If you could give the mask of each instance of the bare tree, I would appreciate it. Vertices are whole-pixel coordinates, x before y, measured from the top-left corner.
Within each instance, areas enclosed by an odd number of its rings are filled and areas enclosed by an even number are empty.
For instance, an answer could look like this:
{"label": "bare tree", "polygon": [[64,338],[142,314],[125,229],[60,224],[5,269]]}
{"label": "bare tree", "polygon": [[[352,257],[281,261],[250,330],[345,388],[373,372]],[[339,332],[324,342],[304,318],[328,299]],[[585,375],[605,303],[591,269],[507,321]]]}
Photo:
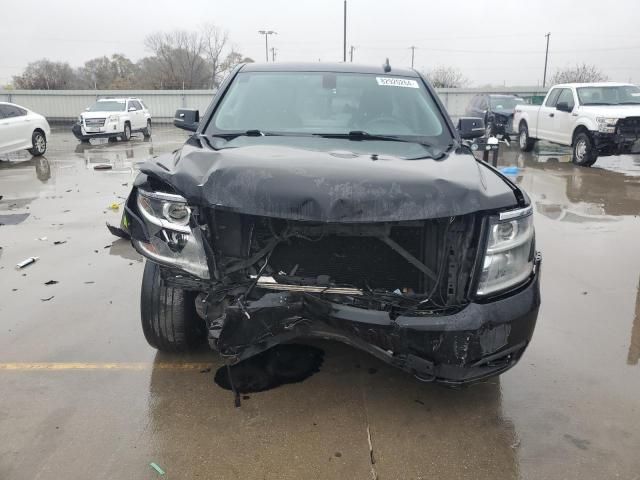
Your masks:
{"label": "bare tree", "polygon": [[76,88],[78,84],[78,80],[71,66],[66,62],[55,62],[45,59],[30,63],[25,69],[22,75],[12,77],[14,86],[19,89],[44,89],[48,90],[61,89],[71,89]]}
{"label": "bare tree", "polygon": [[460,71],[453,67],[438,66],[427,73],[427,77],[430,83],[436,88],[460,88],[465,86],[469,83],[467,79]]}
{"label": "bare tree", "polygon": [[603,72],[594,65],[584,63],[575,66],[562,69],[555,72],[551,79],[551,84],[570,83],[584,83],[606,81],[608,78]]}
{"label": "bare tree", "polygon": [[200,34],[196,32],[175,31],[168,33],[156,33],[149,36],[145,39],[145,46],[155,54],[156,60],[155,65],[162,77],[161,83],[163,88],[203,88],[209,83],[210,73],[206,60],[203,58],[205,45]]}
{"label": "bare tree", "polygon": [[223,79],[227,69],[225,64],[223,54],[228,42],[228,35],[226,31],[222,30],[214,24],[208,23],[202,26],[201,31],[205,54],[208,60],[211,71],[211,79],[210,88],[217,88]]}
{"label": "bare tree", "polygon": [[81,87],[86,88],[109,89],[118,89],[135,88],[135,77],[136,67],[134,63],[122,54],[114,54],[109,58],[105,56],[96,58],[85,62],[84,66],[78,69],[78,75]]}

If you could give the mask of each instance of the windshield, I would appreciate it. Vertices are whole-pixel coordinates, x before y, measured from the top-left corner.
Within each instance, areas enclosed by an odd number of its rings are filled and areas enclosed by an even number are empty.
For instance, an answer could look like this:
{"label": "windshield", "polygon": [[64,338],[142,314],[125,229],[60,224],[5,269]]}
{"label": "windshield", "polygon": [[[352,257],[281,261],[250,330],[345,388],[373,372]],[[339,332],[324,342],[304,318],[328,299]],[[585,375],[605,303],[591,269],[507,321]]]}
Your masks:
{"label": "windshield", "polygon": [[419,141],[443,148],[453,140],[433,99],[419,78],[396,77],[368,74],[317,72],[244,72],[237,76],[218,108],[205,133],[211,135],[217,135],[236,132],[259,131],[265,133],[289,135],[346,135],[355,131]]}
{"label": "windshield", "polygon": [[506,96],[496,97],[492,96],[490,98],[491,110],[497,110],[510,111],[514,110],[516,106],[525,103],[524,99],[517,97]]}
{"label": "windshield", "polygon": [[627,85],[624,86],[581,87],[577,89],[578,97],[581,105],[613,105],[640,104],[640,88],[633,85]]}
{"label": "windshield", "polygon": [[114,100],[112,101],[99,101],[90,107],[89,107],[88,111],[96,112],[106,112],[125,111],[125,100]]}

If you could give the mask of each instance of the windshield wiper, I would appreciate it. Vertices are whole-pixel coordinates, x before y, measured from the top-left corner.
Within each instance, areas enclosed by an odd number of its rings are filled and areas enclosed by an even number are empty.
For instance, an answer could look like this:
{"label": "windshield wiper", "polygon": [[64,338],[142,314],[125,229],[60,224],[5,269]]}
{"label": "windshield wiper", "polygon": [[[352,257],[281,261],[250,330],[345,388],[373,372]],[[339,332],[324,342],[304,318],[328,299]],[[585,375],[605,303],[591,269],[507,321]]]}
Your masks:
{"label": "windshield wiper", "polygon": [[230,140],[242,136],[254,137],[269,136],[280,136],[282,135],[277,133],[271,132],[264,132],[258,129],[251,129],[245,131],[226,133],[217,133],[210,135],[213,137],[224,138],[222,139]]}
{"label": "windshield wiper", "polygon": [[390,135],[385,135],[371,134],[365,131],[358,130],[354,130],[347,133],[315,133],[312,135],[327,138],[331,138],[346,139],[362,141],[384,141],[399,142],[420,144],[429,148],[431,145],[416,139],[410,139],[405,137]]}

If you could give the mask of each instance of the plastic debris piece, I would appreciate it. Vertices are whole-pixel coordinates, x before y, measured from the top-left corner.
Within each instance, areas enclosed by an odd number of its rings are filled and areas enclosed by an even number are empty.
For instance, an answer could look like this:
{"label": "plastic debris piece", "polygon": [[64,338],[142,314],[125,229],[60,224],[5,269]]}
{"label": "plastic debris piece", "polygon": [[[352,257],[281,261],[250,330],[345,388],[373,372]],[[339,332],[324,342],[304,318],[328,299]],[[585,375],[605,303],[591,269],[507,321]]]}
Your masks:
{"label": "plastic debris piece", "polygon": [[165,475],[165,471],[158,465],[154,462],[151,462],[149,465],[161,475]]}
{"label": "plastic debris piece", "polygon": [[25,267],[34,263],[39,260],[39,257],[29,257],[16,265],[16,269],[20,269],[25,268]]}
{"label": "plastic debris piece", "polygon": [[96,282],[92,281],[85,281],[84,284],[93,284]]}
{"label": "plastic debris piece", "polygon": [[94,170],[110,170],[114,167],[112,165],[108,164],[98,164],[94,166]]}
{"label": "plastic debris piece", "polygon": [[65,241],[54,241],[53,244],[55,245],[59,245],[64,244],[67,242]]}
{"label": "plastic debris piece", "polygon": [[50,280],[46,282],[45,281],[45,285],[51,285],[58,284],[59,282],[55,280]]}
{"label": "plastic debris piece", "polygon": [[504,167],[500,169],[501,173],[505,174],[506,175],[515,175],[519,173],[519,168],[514,166],[510,166],[512,167]]}
{"label": "plastic debris piece", "polygon": [[42,301],[44,302],[49,301],[55,297],[53,296],[46,298],[41,298],[41,302]]}
{"label": "plastic debris piece", "polygon": [[110,205],[109,205],[108,209],[116,211],[119,210],[119,204],[115,202]]}
{"label": "plastic debris piece", "polygon": [[44,237],[40,237],[37,239],[41,241],[45,241],[49,238],[45,236]]}

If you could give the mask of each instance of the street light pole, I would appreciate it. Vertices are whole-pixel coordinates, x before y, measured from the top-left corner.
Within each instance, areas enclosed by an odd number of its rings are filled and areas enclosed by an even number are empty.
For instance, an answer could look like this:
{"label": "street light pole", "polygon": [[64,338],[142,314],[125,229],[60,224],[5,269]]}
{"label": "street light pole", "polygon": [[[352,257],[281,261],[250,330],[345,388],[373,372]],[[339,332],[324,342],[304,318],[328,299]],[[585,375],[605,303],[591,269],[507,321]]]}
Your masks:
{"label": "street light pole", "polygon": [[546,46],[545,61],[543,79],[543,88],[547,87],[546,86],[547,63],[548,61],[549,40],[551,34],[550,32],[545,35],[546,39]]}
{"label": "street light pole", "polygon": [[346,38],[347,26],[347,0],[344,0],[344,15],[343,36],[343,62],[347,63],[346,62],[347,42]]}
{"label": "street light pole", "polygon": [[414,59],[416,46],[412,46],[408,48],[410,48],[412,52],[411,55],[411,68],[414,68]]}
{"label": "street light pole", "polygon": [[277,34],[277,32],[270,30],[260,30],[258,33],[265,36],[265,52],[266,62],[270,61],[269,60],[268,35]]}
{"label": "street light pole", "polygon": [[353,45],[350,48],[350,62],[353,62],[353,56],[355,48]]}

